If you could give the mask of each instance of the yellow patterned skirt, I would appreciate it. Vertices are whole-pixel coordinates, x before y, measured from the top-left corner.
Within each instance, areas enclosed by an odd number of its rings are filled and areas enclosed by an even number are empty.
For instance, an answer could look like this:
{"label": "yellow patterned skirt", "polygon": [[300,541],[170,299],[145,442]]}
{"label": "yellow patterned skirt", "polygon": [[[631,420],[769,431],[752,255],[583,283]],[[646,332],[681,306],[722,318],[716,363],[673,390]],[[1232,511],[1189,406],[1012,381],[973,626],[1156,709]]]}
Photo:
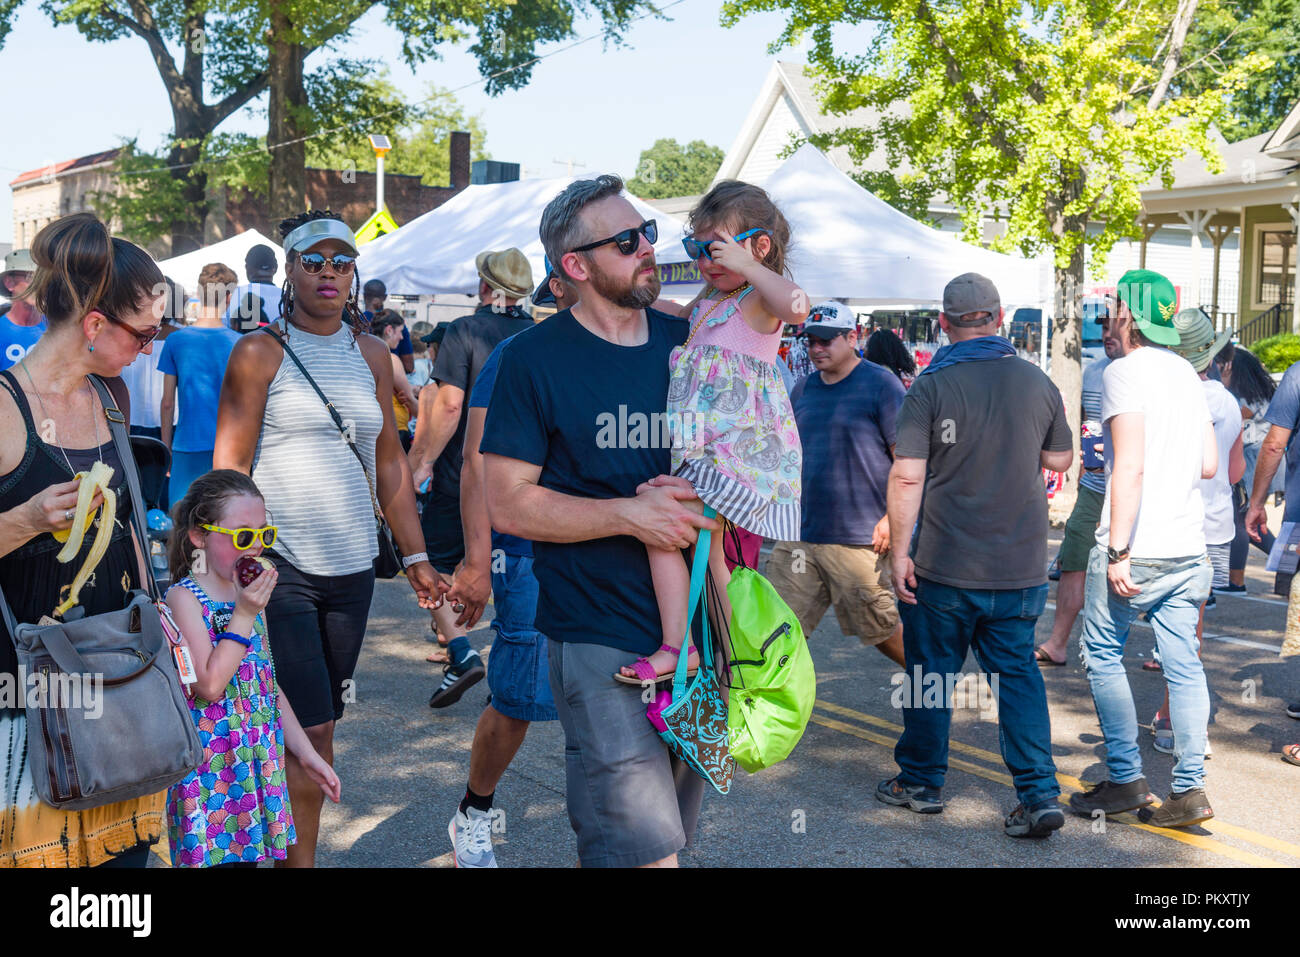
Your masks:
{"label": "yellow patterned skirt", "polygon": [[61,811],[42,803],[36,794],[27,757],[26,718],[22,711],[0,711],[0,824],[0,867],[94,867],[142,842],[156,842],[165,831],[165,790],[153,795],[81,811]]}

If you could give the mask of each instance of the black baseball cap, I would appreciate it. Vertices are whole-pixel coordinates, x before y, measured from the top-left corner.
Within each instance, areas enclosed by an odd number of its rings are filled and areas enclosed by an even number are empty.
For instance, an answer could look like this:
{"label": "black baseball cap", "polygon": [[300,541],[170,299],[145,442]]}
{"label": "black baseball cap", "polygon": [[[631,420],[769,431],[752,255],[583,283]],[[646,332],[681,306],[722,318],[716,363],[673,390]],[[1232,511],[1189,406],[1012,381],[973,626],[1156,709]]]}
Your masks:
{"label": "black baseball cap", "polygon": [[555,297],[550,288],[550,281],[554,273],[548,258],[544,258],[545,274],[541,282],[537,287],[531,298],[533,305],[550,305],[556,303]]}
{"label": "black baseball cap", "polygon": [[256,244],[246,252],[245,263],[246,270],[267,270],[274,271],[279,267],[274,251],[270,246],[263,244]]}
{"label": "black baseball cap", "polygon": [[434,326],[433,330],[428,334],[420,337],[420,341],[429,344],[440,344],[443,340],[445,336],[448,323],[441,323]]}

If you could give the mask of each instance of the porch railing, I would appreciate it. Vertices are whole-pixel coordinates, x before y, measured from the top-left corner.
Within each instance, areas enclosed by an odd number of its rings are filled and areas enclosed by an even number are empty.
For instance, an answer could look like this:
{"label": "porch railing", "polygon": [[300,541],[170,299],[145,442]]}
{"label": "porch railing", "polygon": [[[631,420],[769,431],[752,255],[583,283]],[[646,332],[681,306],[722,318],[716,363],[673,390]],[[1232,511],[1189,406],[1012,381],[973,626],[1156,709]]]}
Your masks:
{"label": "porch railing", "polygon": [[1248,348],[1256,342],[1271,336],[1292,331],[1293,303],[1278,303],[1238,329],[1238,339],[1240,344]]}

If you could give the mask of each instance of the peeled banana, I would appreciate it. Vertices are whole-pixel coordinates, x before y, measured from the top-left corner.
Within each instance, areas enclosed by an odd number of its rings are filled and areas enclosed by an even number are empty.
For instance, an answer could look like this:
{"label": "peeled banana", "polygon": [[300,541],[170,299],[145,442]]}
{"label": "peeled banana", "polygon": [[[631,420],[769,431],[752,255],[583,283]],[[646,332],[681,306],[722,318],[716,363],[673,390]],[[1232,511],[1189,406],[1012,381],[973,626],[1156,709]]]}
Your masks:
{"label": "peeled banana", "polygon": [[[54,616],[58,617],[79,603],[79,592],[105,554],[114,529],[116,510],[116,493],[108,486],[115,470],[102,462],[96,462],[89,472],[79,472],[73,477],[80,481],[77,504],[70,529],[52,532],[57,541],[66,542],[55,558],[61,563],[68,563],[79,553],[86,534],[98,513],[100,521],[94,541],[81,567],[75,575],[67,598],[54,609]],[[103,501],[96,513],[91,511],[90,505],[97,491],[102,493]]]}

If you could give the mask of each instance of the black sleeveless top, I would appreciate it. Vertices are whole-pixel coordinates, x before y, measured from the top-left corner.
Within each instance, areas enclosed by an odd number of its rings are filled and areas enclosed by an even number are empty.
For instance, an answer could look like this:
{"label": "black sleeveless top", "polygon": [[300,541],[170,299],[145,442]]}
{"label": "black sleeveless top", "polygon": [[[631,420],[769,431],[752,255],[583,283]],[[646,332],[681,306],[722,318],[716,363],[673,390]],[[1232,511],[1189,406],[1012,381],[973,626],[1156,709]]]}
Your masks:
{"label": "black sleeveless top", "polygon": [[[140,587],[139,568],[129,531],[130,501],[118,453],[111,439],[97,448],[61,450],[42,441],[25,395],[11,371],[0,371],[0,379],[15,399],[26,426],[26,453],[17,468],[0,478],[0,513],[16,508],[49,486],[70,481],[73,477],[64,458],[64,451],[74,470],[88,470],[98,460],[115,469],[109,486],[117,493],[116,527],[107,551],[80,592],[79,603],[88,616],[125,608],[131,591]],[[87,532],[80,553],[65,565],[55,559],[63,544],[43,532],[0,559],[0,586],[19,623],[36,623],[66,598],[67,591],[91,545],[98,527],[94,526]],[[16,653],[6,625],[0,617],[0,673],[15,674],[17,666]],[[108,422],[101,417],[101,435],[108,432]],[[120,389],[110,389],[118,397]]]}

